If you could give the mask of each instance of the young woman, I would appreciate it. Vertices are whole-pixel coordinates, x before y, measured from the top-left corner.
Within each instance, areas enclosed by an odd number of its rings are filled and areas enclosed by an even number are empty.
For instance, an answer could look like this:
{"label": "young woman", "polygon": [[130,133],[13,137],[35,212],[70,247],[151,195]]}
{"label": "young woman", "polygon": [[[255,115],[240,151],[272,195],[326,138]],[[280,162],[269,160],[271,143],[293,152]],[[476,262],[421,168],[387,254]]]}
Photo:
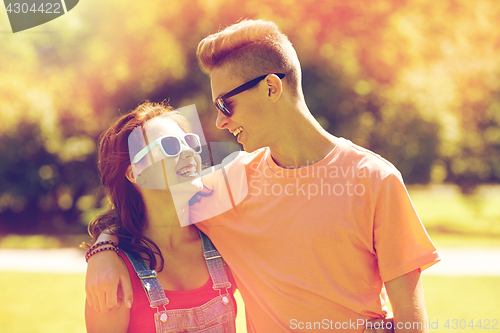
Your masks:
{"label": "young woman", "polygon": [[[104,229],[110,231],[118,237],[119,245],[109,242],[98,242],[87,252],[87,261],[100,252],[112,255],[116,251],[129,271],[135,300],[130,308],[123,306],[106,313],[100,312],[86,304],[85,318],[88,332],[235,332],[236,304],[233,297],[235,284],[222,259],[207,237],[193,225],[181,227],[183,216],[180,212],[188,211],[190,200],[206,192],[199,178],[201,171],[201,144],[198,136],[190,132],[187,120],[177,112],[161,104],[145,102],[129,114],[124,115],[101,136],[99,155],[99,167],[102,177],[102,182],[111,202],[111,209],[95,218],[88,227],[94,241]],[[175,205],[171,195],[175,192]]]}

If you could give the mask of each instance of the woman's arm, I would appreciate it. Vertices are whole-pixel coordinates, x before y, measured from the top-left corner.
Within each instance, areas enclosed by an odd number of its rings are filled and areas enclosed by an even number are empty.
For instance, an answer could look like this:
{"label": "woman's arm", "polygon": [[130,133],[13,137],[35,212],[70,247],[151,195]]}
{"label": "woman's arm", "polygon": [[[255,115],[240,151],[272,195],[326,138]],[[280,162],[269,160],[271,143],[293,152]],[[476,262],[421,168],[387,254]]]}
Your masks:
{"label": "woman's arm", "polygon": [[[86,281],[85,285],[87,301],[87,306],[97,312],[107,313],[111,310],[115,310],[121,308],[122,300],[127,308],[131,308],[133,300],[133,292],[130,277],[127,269],[122,260],[112,251],[104,251],[96,254],[89,258],[86,275]],[[102,232],[95,243],[108,240],[118,243],[118,237]],[[118,296],[118,291],[122,291],[122,295]]]}
{"label": "woman's arm", "polygon": [[423,286],[422,286],[420,270],[417,269],[385,283],[388,295],[392,305],[394,316],[394,322],[395,332],[409,332],[428,333],[428,324],[424,301]]}

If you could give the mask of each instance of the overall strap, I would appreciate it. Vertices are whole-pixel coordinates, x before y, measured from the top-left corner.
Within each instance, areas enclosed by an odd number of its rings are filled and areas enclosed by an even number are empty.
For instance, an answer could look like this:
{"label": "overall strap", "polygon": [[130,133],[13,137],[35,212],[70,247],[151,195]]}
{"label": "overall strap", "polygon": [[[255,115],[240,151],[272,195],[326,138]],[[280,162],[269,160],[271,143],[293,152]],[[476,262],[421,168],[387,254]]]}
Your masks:
{"label": "overall strap", "polygon": [[199,231],[200,237],[202,241],[204,255],[213,284],[213,289],[218,290],[223,289],[227,289],[231,287],[226,271],[225,267],[225,263],[221,256],[211,241],[203,232]]}
{"label": "overall strap", "polygon": [[123,251],[131,262],[133,267],[141,281],[143,287],[152,308],[156,308],[162,305],[166,305],[170,302],[166,297],[164,290],[157,278],[157,274],[155,270],[151,270],[143,259],[135,255],[133,255]]}

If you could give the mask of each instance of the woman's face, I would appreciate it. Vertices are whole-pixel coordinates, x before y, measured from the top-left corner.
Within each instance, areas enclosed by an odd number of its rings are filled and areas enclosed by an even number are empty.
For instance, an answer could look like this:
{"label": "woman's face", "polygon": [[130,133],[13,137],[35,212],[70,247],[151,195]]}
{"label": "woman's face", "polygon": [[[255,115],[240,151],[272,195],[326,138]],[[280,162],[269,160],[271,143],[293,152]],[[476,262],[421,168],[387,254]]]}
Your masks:
{"label": "woman's face", "polygon": [[146,143],[151,143],[160,138],[167,136],[173,136],[181,138],[181,149],[179,154],[173,158],[164,154],[160,145],[156,145],[149,151],[148,155],[141,159],[138,163],[132,164],[133,171],[136,178],[136,185],[145,189],[168,189],[172,190],[174,186],[178,189],[189,191],[195,191],[193,194],[203,189],[200,177],[201,169],[201,159],[199,155],[183,141],[185,133],[174,120],[164,117],[157,117],[150,120],[143,126],[145,139]]}

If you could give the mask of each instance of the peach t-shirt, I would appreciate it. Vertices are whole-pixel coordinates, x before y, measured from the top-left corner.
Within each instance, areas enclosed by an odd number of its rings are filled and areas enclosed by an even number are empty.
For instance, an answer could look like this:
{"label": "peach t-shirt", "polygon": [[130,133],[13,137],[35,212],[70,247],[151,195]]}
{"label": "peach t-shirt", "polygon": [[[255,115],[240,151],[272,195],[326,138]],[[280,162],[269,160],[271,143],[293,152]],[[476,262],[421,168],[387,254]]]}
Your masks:
{"label": "peach t-shirt", "polygon": [[[410,200],[401,176],[394,166],[379,156],[344,139],[339,139],[339,143],[323,160],[299,169],[282,169],[273,160],[267,147],[249,154],[243,153],[223,168],[212,173],[204,181],[207,186],[214,188],[214,194],[192,207],[190,214],[193,221],[202,221],[196,225],[208,235],[231,268],[245,304],[249,332],[271,333],[307,330],[337,330],[345,332],[362,332],[366,319],[383,317],[381,291],[383,283],[419,268],[422,270],[439,261],[438,253],[428,236]],[[215,217],[218,207],[227,205],[235,207],[220,214]]]}

